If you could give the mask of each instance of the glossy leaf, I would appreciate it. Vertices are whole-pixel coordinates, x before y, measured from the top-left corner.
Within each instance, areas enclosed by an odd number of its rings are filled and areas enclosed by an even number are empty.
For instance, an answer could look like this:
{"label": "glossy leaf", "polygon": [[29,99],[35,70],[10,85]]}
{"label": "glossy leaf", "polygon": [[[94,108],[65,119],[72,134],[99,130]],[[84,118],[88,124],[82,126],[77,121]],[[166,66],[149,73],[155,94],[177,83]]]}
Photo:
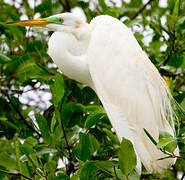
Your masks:
{"label": "glossy leaf", "polygon": [[49,137],[50,131],[47,121],[42,115],[38,114],[36,114],[35,117],[37,122],[42,135],[45,140],[48,141]]}
{"label": "glossy leaf", "polygon": [[167,151],[171,153],[176,149],[177,145],[177,139],[173,137],[173,136],[166,132],[160,132],[159,137],[159,142],[157,144],[157,148],[166,150]]}
{"label": "glossy leaf", "polygon": [[17,169],[17,165],[16,160],[4,153],[1,153],[0,156],[0,165],[9,169]]}
{"label": "glossy leaf", "polygon": [[104,117],[105,113],[97,113],[93,114],[90,114],[87,118],[85,124],[85,128],[89,129],[90,128],[94,125]]}
{"label": "glossy leaf", "polygon": [[114,144],[116,144],[120,145],[120,142],[117,136],[113,134],[114,133],[109,130],[105,128],[103,128],[103,130],[111,140]]}
{"label": "glossy leaf", "polygon": [[58,107],[59,102],[60,102],[64,95],[64,83],[63,79],[61,75],[57,73],[55,77],[55,81],[53,85],[52,83],[52,87],[51,85],[50,88],[52,92],[53,102],[55,107]]}
{"label": "glossy leaf", "polygon": [[0,63],[4,64],[2,63],[7,63],[11,61],[11,59],[5,55],[1,53],[0,54]]}
{"label": "glossy leaf", "polygon": [[123,174],[127,176],[128,175],[132,172],[136,165],[136,156],[132,143],[128,140],[124,138],[122,138],[122,141],[120,146],[120,150],[118,155],[119,159],[119,165],[121,170]]}

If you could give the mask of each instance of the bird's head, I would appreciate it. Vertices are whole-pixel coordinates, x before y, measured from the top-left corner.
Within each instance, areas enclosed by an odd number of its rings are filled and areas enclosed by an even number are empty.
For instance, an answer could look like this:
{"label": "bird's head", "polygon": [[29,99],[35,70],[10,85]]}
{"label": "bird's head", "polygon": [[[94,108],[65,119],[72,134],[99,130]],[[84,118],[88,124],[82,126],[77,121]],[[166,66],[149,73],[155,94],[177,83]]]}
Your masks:
{"label": "bird's head", "polygon": [[55,15],[45,18],[38,19],[32,20],[24,20],[20,21],[8,22],[7,24],[11,25],[20,26],[40,27],[43,27],[49,29],[47,30],[56,31],[69,31],[73,29],[81,27],[85,22],[79,17],[72,13],[64,13]]}

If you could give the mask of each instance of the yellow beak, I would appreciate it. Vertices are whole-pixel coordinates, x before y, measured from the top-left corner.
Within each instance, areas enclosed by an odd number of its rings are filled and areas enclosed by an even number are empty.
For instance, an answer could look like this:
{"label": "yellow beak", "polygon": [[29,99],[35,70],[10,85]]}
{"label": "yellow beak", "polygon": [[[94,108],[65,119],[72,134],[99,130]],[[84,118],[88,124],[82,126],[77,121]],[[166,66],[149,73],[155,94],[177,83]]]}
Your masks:
{"label": "yellow beak", "polygon": [[42,19],[37,19],[35,20],[28,20],[18,21],[10,22],[6,23],[9,25],[22,26],[40,27],[44,27],[42,26],[52,23],[47,21],[48,20]]}

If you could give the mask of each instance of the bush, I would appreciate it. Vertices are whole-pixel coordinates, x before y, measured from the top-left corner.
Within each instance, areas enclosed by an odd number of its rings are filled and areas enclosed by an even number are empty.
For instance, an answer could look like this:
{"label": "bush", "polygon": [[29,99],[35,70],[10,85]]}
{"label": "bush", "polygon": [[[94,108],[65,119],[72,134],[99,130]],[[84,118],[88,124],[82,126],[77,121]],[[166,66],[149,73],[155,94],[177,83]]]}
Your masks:
{"label": "bush", "polygon": [[[58,71],[51,59],[47,54],[47,42],[48,38],[51,34],[39,29],[26,29],[22,27],[17,27],[7,26],[4,22],[11,21],[15,21],[24,18],[46,17],[51,15],[68,11],[73,11],[78,8],[82,10],[86,17],[88,22],[95,16],[103,14],[107,14],[122,20],[131,29],[142,48],[146,52],[161,74],[166,80],[173,96],[180,105],[185,108],[185,2],[181,0],[171,0],[165,1],[151,0],[145,5],[142,0],[121,1],[121,6],[110,0],[108,4],[103,0],[97,1],[55,0],[31,1],[27,0],[19,1],[8,1],[2,0],[0,3],[1,10],[0,17],[0,74],[1,72],[0,90],[0,179],[46,179],[51,180],[56,179],[70,179],[74,180],[79,179],[85,180],[106,179],[140,179],[139,175],[133,171],[136,163],[135,156],[132,145],[128,140],[124,139],[120,145],[116,135],[112,132],[111,125],[101,104],[95,93],[88,87],[69,79]],[[185,122],[184,114],[180,111],[179,116],[179,123],[176,123],[180,156],[175,165],[170,169],[165,171],[161,174],[149,174],[143,170],[141,176],[142,179],[175,179],[180,176],[185,176],[185,160],[184,158],[185,148],[184,144]],[[162,148],[166,146],[163,143],[172,139],[168,135],[164,135],[158,147]],[[129,157],[130,161],[126,161],[123,156],[119,156],[120,152]]]}

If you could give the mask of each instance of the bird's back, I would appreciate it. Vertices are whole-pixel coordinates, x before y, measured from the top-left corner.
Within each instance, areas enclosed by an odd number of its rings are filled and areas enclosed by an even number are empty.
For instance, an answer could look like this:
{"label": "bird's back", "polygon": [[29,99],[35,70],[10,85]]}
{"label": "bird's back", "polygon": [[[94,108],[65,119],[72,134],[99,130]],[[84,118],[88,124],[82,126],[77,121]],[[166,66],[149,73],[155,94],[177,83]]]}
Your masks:
{"label": "bird's back", "polygon": [[166,156],[156,148],[149,139],[144,132],[143,127],[157,140],[158,139],[159,131],[165,131],[174,136],[173,128],[169,124],[167,120],[167,116],[172,119],[174,115],[170,104],[168,88],[158,71],[145,54],[129,29],[118,20],[108,16],[100,16],[91,21],[91,26],[92,30],[90,42],[87,54],[87,58],[92,79],[98,95],[103,104],[111,122],[116,131],[119,138],[124,137],[129,139],[133,142],[138,158],[137,168],[139,169],[139,158],[149,172],[153,172],[160,171],[161,169],[170,167],[175,161],[174,159],[169,159],[158,161],[156,159]]}

